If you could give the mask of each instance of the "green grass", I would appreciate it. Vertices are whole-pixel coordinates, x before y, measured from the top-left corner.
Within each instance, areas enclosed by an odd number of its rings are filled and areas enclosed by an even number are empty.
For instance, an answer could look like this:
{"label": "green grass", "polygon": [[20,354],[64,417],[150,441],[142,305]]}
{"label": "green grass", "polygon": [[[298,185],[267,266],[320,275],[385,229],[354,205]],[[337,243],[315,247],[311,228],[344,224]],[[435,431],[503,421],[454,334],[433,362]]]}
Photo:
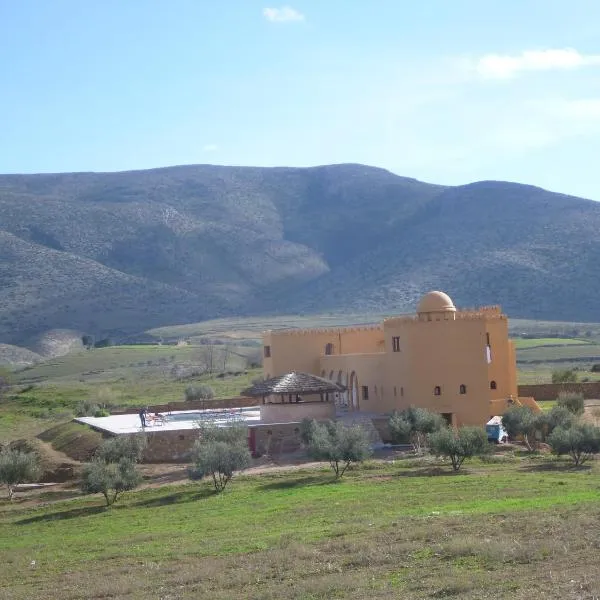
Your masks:
{"label": "green grass", "polygon": [[[473,463],[470,473],[431,476],[431,470],[402,461],[393,466],[373,463],[351,471],[342,482],[333,482],[329,471],[304,471],[238,478],[224,495],[215,497],[205,483],[140,491],[125,497],[123,504],[104,511],[99,498],[88,498],[33,508],[6,505],[0,515],[0,589],[9,590],[9,598],[56,597],[65,598],[197,598],[209,593],[212,598],[393,598],[401,589],[403,598],[438,597],[458,585],[461,598],[503,597],[493,581],[510,582],[515,599],[536,596],[563,598],[561,586],[580,579],[580,573],[566,564],[575,559],[597,583],[599,570],[589,544],[597,534],[599,488],[597,464],[592,471],[563,469],[556,461],[509,460],[503,463]],[[549,568],[554,574],[556,588],[544,578]],[[573,536],[581,531],[590,541]],[[545,581],[545,595],[538,585]]]}

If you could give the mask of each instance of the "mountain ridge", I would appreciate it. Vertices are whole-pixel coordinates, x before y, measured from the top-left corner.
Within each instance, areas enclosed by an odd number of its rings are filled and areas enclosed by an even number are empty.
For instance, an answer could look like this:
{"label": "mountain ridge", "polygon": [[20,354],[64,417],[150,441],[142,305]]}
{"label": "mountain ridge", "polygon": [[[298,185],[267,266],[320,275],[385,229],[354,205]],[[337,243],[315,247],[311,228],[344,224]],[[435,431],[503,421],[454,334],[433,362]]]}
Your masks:
{"label": "mountain ridge", "polygon": [[345,164],[302,168],[189,165],[112,173],[0,175],[0,342],[15,344],[50,329],[67,328],[97,335],[127,335],[162,325],[182,323],[224,316],[300,312],[411,312],[419,295],[432,288],[445,288],[459,305],[499,303],[514,317],[600,322],[595,300],[600,292],[600,246],[595,232],[600,230],[600,203],[517,183],[484,180],[456,187],[430,184],[365,165]]}

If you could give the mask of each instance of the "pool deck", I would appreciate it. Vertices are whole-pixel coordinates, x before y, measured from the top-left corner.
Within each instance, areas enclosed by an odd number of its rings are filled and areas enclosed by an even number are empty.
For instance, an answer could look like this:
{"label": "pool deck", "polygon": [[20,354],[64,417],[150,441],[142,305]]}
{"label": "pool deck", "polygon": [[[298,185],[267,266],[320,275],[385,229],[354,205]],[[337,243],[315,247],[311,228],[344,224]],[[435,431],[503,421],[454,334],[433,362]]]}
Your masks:
{"label": "pool deck", "polygon": [[[260,420],[260,406],[238,409],[215,409],[188,411],[179,411],[170,413],[162,413],[165,417],[166,421],[154,423],[151,419],[147,418],[147,426],[142,428],[138,413],[113,415],[106,417],[79,417],[74,420],[79,423],[86,424],[97,430],[113,434],[151,433],[165,431],[189,430],[197,428],[200,422],[210,422],[216,425],[225,425],[237,421],[258,424]],[[184,418],[184,415],[189,415],[189,419]]]}

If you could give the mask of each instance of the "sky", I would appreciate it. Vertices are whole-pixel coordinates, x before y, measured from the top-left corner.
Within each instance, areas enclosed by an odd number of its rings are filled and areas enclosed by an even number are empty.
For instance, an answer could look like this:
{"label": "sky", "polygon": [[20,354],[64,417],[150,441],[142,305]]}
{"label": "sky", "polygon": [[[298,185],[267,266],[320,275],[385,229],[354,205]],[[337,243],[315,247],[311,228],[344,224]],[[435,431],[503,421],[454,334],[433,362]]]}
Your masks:
{"label": "sky", "polygon": [[600,179],[595,169],[600,152],[600,1],[591,0],[292,0],[288,3],[247,0],[0,0],[0,173],[17,173],[131,170],[183,164],[214,164],[268,166],[307,166],[336,163],[364,163],[429,182],[454,185],[489,179],[527,183],[600,201]]}

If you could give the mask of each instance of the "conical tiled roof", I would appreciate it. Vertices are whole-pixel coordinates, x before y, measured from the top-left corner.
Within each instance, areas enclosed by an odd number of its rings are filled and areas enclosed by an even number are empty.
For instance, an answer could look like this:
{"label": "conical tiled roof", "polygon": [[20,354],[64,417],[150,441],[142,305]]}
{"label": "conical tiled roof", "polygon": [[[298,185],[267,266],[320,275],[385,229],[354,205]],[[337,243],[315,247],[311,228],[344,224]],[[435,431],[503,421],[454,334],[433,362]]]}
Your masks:
{"label": "conical tiled roof", "polygon": [[275,394],[316,394],[336,392],[342,392],[346,390],[345,386],[311,374],[300,372],[292,372],[287,374],[275,377],[258,383],[247,389],[242,392],[243,396],[256,397],[265,396]]}

